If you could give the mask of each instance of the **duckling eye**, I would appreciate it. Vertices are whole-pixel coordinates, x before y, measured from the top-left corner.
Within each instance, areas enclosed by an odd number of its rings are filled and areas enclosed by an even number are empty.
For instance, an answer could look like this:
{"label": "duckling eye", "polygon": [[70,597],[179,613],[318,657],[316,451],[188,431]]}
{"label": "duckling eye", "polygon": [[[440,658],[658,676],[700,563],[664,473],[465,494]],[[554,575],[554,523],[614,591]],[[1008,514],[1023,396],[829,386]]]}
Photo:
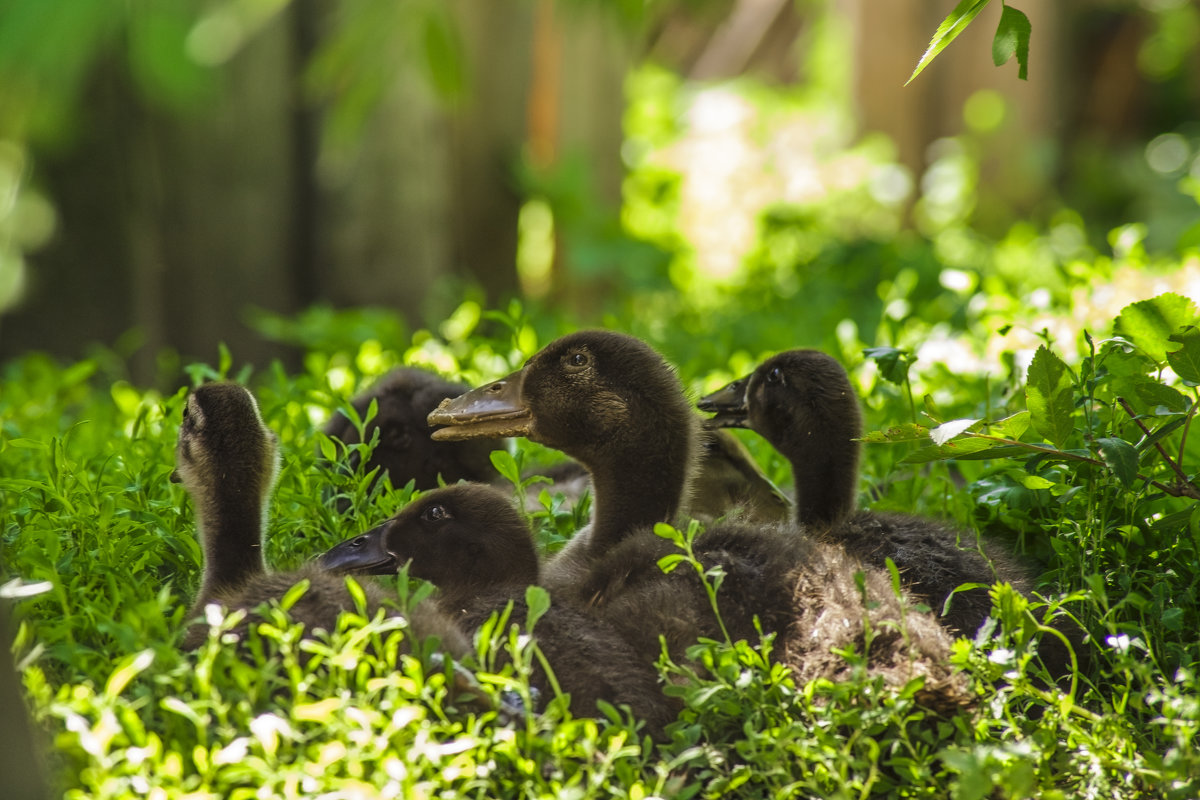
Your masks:
{"label": "duckling eye", "polygon": [[436,522],[451,518],[451,515],[445,507],[439,504],[435,504],[427,508],[422,514],[422,519],[429,522]]}
{"label": "duckling eye", "polygon": [[575,352],[567,357],[567,362],[568,366],[577,369],[583,368],[589,364],[591,360],[589,354],[585,352]]}
{"label": "duckling eye", "polygon": [[774,367],[767,375],[767,382],[771,384],[784,384],[784,378],[782,369],[778,367]]}

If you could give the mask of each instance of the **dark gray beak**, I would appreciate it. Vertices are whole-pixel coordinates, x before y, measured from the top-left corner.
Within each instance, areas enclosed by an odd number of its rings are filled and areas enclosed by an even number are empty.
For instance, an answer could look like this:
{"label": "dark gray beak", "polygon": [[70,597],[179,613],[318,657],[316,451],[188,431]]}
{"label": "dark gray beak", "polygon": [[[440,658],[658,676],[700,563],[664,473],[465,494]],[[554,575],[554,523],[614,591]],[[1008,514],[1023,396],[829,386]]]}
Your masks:
{"label": "dark gray beak", "polygon": [[716,415],[705,421],[705,428],[748,428],[748,408],[745,396],[749,375],[732,382],[699,400],[697,406],[702,411]]}
{"label": "dark gray beak", "polygon": [[387,549],[386,524],[360,535],[344,541],[333,547],[319,558],[318,563],[321,568],[332,572],[376,575],[393,574],[399,570],[400,564],[396,556]]}

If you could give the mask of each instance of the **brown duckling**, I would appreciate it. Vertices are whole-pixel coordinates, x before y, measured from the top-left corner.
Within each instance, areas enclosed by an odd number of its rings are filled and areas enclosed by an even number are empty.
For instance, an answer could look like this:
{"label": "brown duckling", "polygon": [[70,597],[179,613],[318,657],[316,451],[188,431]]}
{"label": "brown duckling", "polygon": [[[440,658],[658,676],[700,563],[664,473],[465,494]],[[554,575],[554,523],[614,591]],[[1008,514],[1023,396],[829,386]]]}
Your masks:
{"label": "brown duckling", "polygon": [[[463,480],[478,482],[491,481],[499,477],[490,460],[490,451],[504,447],[502,440],[483,439],[457,442],[433,442],[425,418],[443,399],[461,394],[469,388],[420,368],[404,367],[389,372],[368,389],[352,399],[350,404],[361,419],[366,415],[372,401],[377,403],[377,413],[365,426],[364,433],[368,441],[379,430],[379,440],[364,471],[380,468],[376,480],[386,475],[392,486],[399,488],[412,481],[417,490],[436,488],[442,482],[451,483]],[[325,424],[324,433],[347,444],[360,443],[359,432],[346,414],[338,412]],[[357,454],[351,454],[351,466],[356,466]]]}
{"label": "brown duckling", "polygon": [[[530,358],[522,370],[443,404],[430,416],[430,424],[451,426],[434,432],[434,439],[521,435],[562,450],[588,467],[595,489],[595,519],[547,568],[547,584],[556,595],[610,623],[648,659],[657,656],[661,634],[674,658],[699,637],[721,638],[722,631],[695,570],[684,566],[664,574],[658,559],[680,551],[652,531],[654,523],[672,521],[684,502],[697,451],[697,421],[670,366],[650,347],[633,337],[609,331],[584,331],[558,339]],[[966,702],[961,682],[949,666],[950,639],[931,616],[904,609],[884,572],[864,568],[866,601],[854,577],[860,566],[841,549],[811,539],[793,527],[722,523],[698,536],[693,551],[704,569],[723,571],[718,600],[724,628],[732,639],[756,639],[756,617],[765,632],[777,633],[787,660],[801,678],[841,675],[847,663],[832,650],[854,649],[865,653],[864,619],[878,635],[868,651],[870,667],[895,685],[923,673],[938,705]]]}
{"label": "brown duckling", "polygon": [[[407,562],[410,574],[438,585],[437,605],[468,631],[477,631],[492,614],[513,602],[515,620],[523,620],[527,613],[525,588],[539,583],[539,563],[527,522],[504,493],[488,485],[463,483],[423,493],[390,520],[368,532],[340,543],[322,556],[319,564],[330,571],[363,574],[394,574]],[[555,602],[537,622],[532,634],[552,668],[561,688],[570,694],[572,711],[578,715],[596,714],[596,700],[628,705],[656,738],[677,713],[676,705],[661,692],[652,662],[642,657],[610,626],[568,606]],[[536,669],[535,682],[544,695],[550,691],[546,674]]]}
{"label": "brown duckling", "polygon": [[753,373],[701,399],[700,410],[716,413],[710,423],[725,427],[746,427],[760,434],[791,462],[794,472],[796,521],[820,538],[839,545],[866,563],[882,568],[889,557],[897,566],[907,588],[940,615],[948,598],[951,606],[941,621],[955,634],[973,635],[991,611],[987,588],[966,589],[950,596],[963,583],[991,584],[997,580],[1011,582],[1019,591],[1028,591],[1031,581],[1028,571],[1009,555],[991,546],[981,550],[966,534],[936,520],[912,515],[856,510],[863,421],[858,401],[845,369],[835,359],[819,351],[802,349],[784,352],[765,361]]}
{"label": "brown duckling", "polygon": [[[221,382],[202,385],[188,395],[176,450],[176,468],[171,480],[182,483],[194,502],[204,554],[203,580],[188,617],[194,620],[209,603],[251,611],[267,601],[277,600],[303,579],[309,582],[308,589],[290,610],[290,615],[312,629],[334,630],[340,612],[356,607],[344,580],[313,566],[285,573],[267,573],[261,551],[267,506],[280,467],[276,436],[264,425],[254,396],[241,385]],[[437,635],[443,651],[457,658],[469,652],[468,641],[452,620],[433,606],[426,604],[414,608],[409,616],[411,635],[419,639]],[[184,647],[190,649],[200,645],[208,633],[202,625],[193,625],[185,635]],[[375,587],[363,586],[368,602],[367,614],[385,603],[381,592]]]}

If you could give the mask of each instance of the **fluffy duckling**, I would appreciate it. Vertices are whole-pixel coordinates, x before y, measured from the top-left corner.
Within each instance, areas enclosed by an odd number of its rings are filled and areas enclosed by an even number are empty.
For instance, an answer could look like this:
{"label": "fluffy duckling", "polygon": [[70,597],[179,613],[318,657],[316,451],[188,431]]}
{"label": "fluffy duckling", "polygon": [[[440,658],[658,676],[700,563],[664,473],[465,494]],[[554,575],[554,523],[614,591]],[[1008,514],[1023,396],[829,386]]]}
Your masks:
{"label": "fluffy duckling", "polygon": [[[268,501],[278,474],[280,457],[275,435],[264,425],[254,395],[238,384],[220,382],[200,386],[187,397],[176,450],[177,467],[171,479],[182,484],[194,502],[204,554],[204,568],[201,586],[188,617],[197,618],[208,603],[250,611],[270,600],[279,599],[298,582],[306,579],[310,586],[289,612],[309,628],[333,630],[340,612],[356,607],[344,580],[313,566],[286,573],[267,573],[263,559],[262,542]],[[469,652],[468,640],[450,618],[433,606],[421,605],[409,614],[410,632],[415,638],[439,637],[442,650],[457,658]],[[193,625],[184,637],[184,648],[195,648],[208,634],[202,625]],[[363,586],[368,602],[367,614],[384,604],[382,593],[374,587]]]}
{"label": "fluffy duckling", "polygon": [[[863,421],[858,400],[844,368],[835,359],[819,351],[802,349],[784,352],[765,361],[753,373],[701,399],[700,410],[716,413],[710,423],[724,427],[746,427],[760,434],[791,462],[794,472],[796,521],[816,536],[839,545],[864,562],[881,568],[890,557],[900,570],[907,589],[939,613],[956,588],[965,583],[991,584],[998,580],[1011,582],[1017,590],[1028,591],[1031,581],[1028,572],[1009,555],[994,548],[979,549],[966,535],[942,522],[911,515],[856,510]],[[990,612],[991,604],[986,588],[958,591],[942,621],[955,634],[973,635]]]}
{"label": "fluffy duckling", "polygon": [[[658,655],[660,634],[676,659],[700,636],[720,638],[722,631],[695,570],[683,567],[664,574],[657,560],[679,550],[652,532],[653,524],[673,520],[685,500],[697,453],[697,423],[672,368],[651,348],[633,337],[609,331],[584,331],[558,339],[530,358],[520,371],[443,404],[429,416],[430,424],[450,426],[434,432],[435,440],[519,434],[565,452],[589,468],[595,492],[595,518],[548,567],[547,582],[554,594],[610,623],[648,659]],[[718,595],[721,618],[731,638],[756,638],[755,617],[766,632],[778,633],[789,663],[802,679],[819,675],[837,677],[847,664],[831,651],[852,648],[865,653],[864,619],[879,633],[868,652],[870,667],[894,685],[922,673],[939,706],[967,702],[960,678],[949,668],[949,638],[931,616],[905,609],[882,572],[865,568],[865,599],[854,577],[859,565],[840,548],[812,540],[794,528],[725,523],[709,529],[695,541],[694,553],[704,569],[720,568],[724,575]]]}
{"label": "fluffy duckling", "polygon": [[[393,518],[365,534],[342,542],[322,556],[320,566],[333,571],[366,574],[393,574],[407,563],[410,575],[431,581],[439,587],[438,606],[468,631],[477,631],[492,613],[514,603],[514,621],[526,618],[525,588],[539,583],[539,563],[529,528],[507,496],[491,486],[464,483],[423,493]],[[556,602],[536,624],[532,634],[552,668],[561,688],[571,695],[571,710],[578,715],[595,714],[597,700],[629,705],[637,717],[646,721],[649,731],[657,737],[678,712],[676,706],[661,692],[652,662],[641,657],[612,627]],[[544,695],[550,690],[545,674],[538,670],[533,677]]]}
{"label": "fluffy duckling", "polygon": [[[437,488],[440,479],[448,484],[462,480],[485,483],[499,477],[490,460],[490,451],[504,447],[502,441],[486,439],[456,442],[433,442],[425,418],[443,399],[457,396],[467,390],[466,386],[446,380],[427,370],[408,367],[393,370],[381,378],[371,388],[351,399],[351,405],[361,419],[366,415],[372,401],[377,403],[377,414],[366,424],[364,432],[368,442],[378,429],[380,436],[364,471],[380,468],[375,480],[386,475],[392,486],[403,487],[410,479],[418,490]],[[338,412],[325,424],[324,433],[347,444],[360,443],[359,432],[346,414]],[[356,466],[354,453],[351,466]]]}

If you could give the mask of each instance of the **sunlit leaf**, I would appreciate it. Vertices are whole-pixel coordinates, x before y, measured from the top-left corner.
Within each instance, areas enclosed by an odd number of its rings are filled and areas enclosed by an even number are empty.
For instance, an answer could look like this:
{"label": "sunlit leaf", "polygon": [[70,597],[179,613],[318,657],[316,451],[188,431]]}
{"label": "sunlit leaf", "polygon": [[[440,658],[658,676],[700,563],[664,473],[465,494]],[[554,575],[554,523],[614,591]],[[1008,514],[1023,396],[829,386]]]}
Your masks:
{"label": "sunlit leaf", "polygon": [[1029,47],[1031,26],[1028,18],[1022,11],[1004,4],[1001,17],[992,45],[993,61],[996,66],[1001,66],[1006,63],[1015,55],[1018,63],[1018,77],[1022,80],[1027,80]]}
{"label": "sunlit leaf", "polygon": [[1025,410],[998,421],[992,425],[992,432],[1010,439],[1017,440],[1027,431],[1031,423],[1031,413]]}
{"label": "sunlit leaf", "polygon": [[1039,347],[1029,368],[1027,379],[1026,398],[1033,426],[1038,433],[1057,447],[1061,447],[1073,431],[1072,413],[1074,409],[1073,382],[1066,364],[1056,355],[1043,345]]}
{"label": "sunlit leaf", "polygon": [[532,631],[537,622],[550,608],[551,600],[548,592],[540,586],[528,586],[525,595],[527,608],[526,631]]}
{"label": "sunlit leaf", "polygon": [[1114,332],[1127,338],[1157,363],[1161,365],[1166,362],[1171,335],[1177,333],[1185,326],[1196,324],[1199,316],[1195,305],[1190,299],[1174,293],[1165,293],[1154,298],[1130,304],[1123,309],[1114,324]]}
{"label": "sunlit leaf", "polygon": [[490,453],[490,459],[492,464],[502,477],[513,483],[514,486],[520,485],[521,480],[519,468],[513,455],[506,450],[495,450]]}
{"label": "sunlit leaf", "polygon": [[949,45],[978,15],[990,0],[961,0],[942,22],[935,32],[928,47],[905,84],[911,83],[945,47]]}
{"label": "sunlit leaf", "polygon": [[930,435],[930,428],[914,423],[905,423],[900,425],[894,426],[882,431],[872,431],[866,434],[860,441],[873,444],[909,442],[914,441],[927,441]]}
{"label": "sunlit leaf", "polygon": [[942,445],[969,429],[981,420],[976,419],[957,419],[942,424],[930,431],[929,435],[936,445]]}
{"label": "sunlit leaf", "polygon": [[1136,478],[1138,470],[1138,455],[1136,449],[1127,441],[1117,438],[1102,438],[1097,441],[1099,454],[1104,462],[1124,486],[1130,486]]}
{"label": "sunlit leaf", "polygon": [[1032,474],[1022,474],[1014,477],[1021,485],[1028,489],[1037,490],[1048,489],[1056,485],[1054,482],[1041,476]]}
{"label": "sunlit leaf", "polygon": [[1200,329],[1194,325],[1186,325],[1183,331],[1171,334],[1168,338],[1171,342],[1182,344],[1180,348],[1168,351],[1167,360],[1173,370],[1182,378],[1193,383],[1200,383]]}

